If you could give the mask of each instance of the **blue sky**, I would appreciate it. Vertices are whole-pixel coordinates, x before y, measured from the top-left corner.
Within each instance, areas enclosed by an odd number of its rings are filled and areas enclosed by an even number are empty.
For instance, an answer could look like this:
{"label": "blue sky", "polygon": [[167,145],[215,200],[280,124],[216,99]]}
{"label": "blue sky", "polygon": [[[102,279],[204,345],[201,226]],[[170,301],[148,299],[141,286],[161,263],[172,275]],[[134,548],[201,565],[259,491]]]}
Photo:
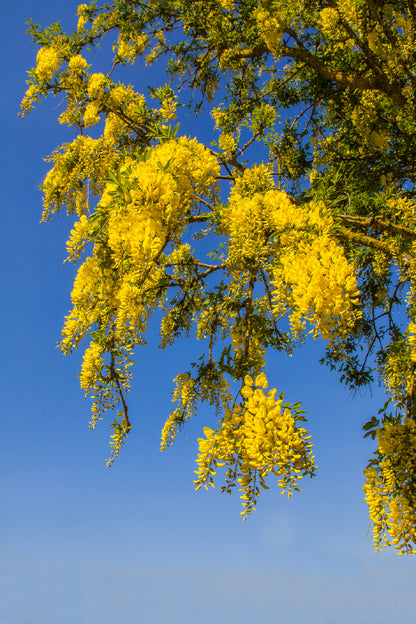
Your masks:
{"label": "blue sky", "polygon": [[[2,104],[1,203],[2,357],[1,361],[2,413],[0,468],[0,623],[9,624],[201,624],[223,623],[296,624],[409,624],[414,622],[413,590],[416,577],[416,558],[397,556],[392,550],[374,554],[362,489],[362,472],[372,451],[371,443],[361,437],[361,426],[384,402],[380,389],[352,397],[329,371],[317,364],[321,346],[314,342],[290,359],[272,356],[268,366],[268,378],[292,402],[303,401],[315,447],[319,475],[304,483],[303,491],[288,500],[272,488],[262,496],[256,513],[242,524],[238,496],[229,497],[216,490],[194,492],[192,485],[197,436],[211,417],[205,410],[165,454],[159,452],[160,429],[171,408],[172,379],[195,353],[186,340],[169,351],[161,352],[151,343],[139,354],[130,404],[135,427],[124,450],[112,468],[107,469],[109,427],[102,422],[93,433],[88,428],[90,406],[78,386],[80,355],[64,358],[55,347],[68,306],[74,269],[63,262],[70,223],[63,215],[47,225],[40,225],[41,195],[37,188],[48,169],[42,158],[71,135],[56,123],[56,101],[45,102],[25,121],[16,117],[25,88],[25,70],[33,66],[36,50],[25,34],[25,18],[31,16],[45,26],[59,18],[67,29],[75,26],[75,3],[69,0],[0,2]],[[198,125],[192,119],[185,122],[187,133],[198,133]]]}

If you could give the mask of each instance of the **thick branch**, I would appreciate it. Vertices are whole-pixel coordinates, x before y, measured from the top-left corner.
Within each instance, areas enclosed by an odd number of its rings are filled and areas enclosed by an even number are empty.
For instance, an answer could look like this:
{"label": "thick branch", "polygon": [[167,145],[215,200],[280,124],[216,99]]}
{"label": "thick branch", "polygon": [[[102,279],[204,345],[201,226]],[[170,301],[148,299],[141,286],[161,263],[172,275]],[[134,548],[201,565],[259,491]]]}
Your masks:
{"label": "thick branch", "polygon": [[342,240],[351,242],[356,243],[363,246],[372,248],[385,254],[391,257],[394,253],[394,250],[392,246],[387,243],[360,233],[354,232],[344,227],[338,229],[336,233],[337,237]]}
{"label": "thick branch", "polygon": [[373,217],[367,217],[344,215],[337,215],[337,217],[348,223],[359,225],[365,227],[370,227],[381,232],[387,232],[391,234],[397,234],[416,241],[416,231],[410,228],[389,222]]}

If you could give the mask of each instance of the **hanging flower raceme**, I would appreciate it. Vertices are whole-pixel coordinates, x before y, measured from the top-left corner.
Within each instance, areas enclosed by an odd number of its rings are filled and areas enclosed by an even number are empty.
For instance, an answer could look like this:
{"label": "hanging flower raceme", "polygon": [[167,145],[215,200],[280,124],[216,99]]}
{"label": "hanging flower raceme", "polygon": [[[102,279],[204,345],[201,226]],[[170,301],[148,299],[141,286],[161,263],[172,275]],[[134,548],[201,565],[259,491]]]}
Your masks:
{"label": "hanging flower raceme", "polygon": [[359,314],[352,309],[358,304],[358,291],[353,268],[348,262],[340,246],[328,235],[314,237],[310,242],[301,242],[280,257],[280,264],[275,270],[273,295],[279,305],[282,297],[286,297],[292,310],[290,320],[292,330],[296,335],[305,330],[307,320],[312,325],[314,337],[321,336],[325,339],[347,332],[354,324]]}
{"label": "hanging flower raceme", "polygon": [[394,545],[401,555],[407,552],[416,553],[416,459],[415,455],[416,441],[416,422],[408,417],[401,422],[385,422],[377,432],[378,448],[368,467],[364,472],[366,481],[363,487],[373,529],[373,540],[377,551],[386,546]]}
{"label": "hanging flower raceme", "polygon": [[241,391],[243,402],[226,410],[225,416],[216,431],[205,426],[204,431],[205,438],[199,439],[199,449],[197,479],[194,483],[197,490],[202,486],[214,485],[214,478],[217,472],[217,468],[226,467],[225,484],[221,489],[228,492],[237,484],[242,493],[243,505],[242,515],[244,519],[255,509],[256,501],[260,493],[260,487],[267,488],[265,478],[270,474],[277,476],[279,488],[290,496],[294,490],[299,491],[299,482],[306,474],[313,475],[316,469],[312,452],[312,445],[306,430],[298,425],[298,421],[304,420],[299,404],[291,405],[284,402],[283,393],[276,399],[276,389],[265,392],[268,384],[265,373],[261,373],[253,380],[250,375],[246,375]]}

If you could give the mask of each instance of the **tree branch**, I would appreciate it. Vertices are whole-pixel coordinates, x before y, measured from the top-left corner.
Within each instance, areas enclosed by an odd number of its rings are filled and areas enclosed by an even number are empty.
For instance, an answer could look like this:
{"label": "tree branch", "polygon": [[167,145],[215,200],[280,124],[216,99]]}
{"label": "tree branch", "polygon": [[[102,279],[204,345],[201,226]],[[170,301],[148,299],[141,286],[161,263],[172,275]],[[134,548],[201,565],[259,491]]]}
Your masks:
{"label": "tree branch", "polygon": [[394,248],[390,244],[368,236],[360,233],[354,232],[341,226],[335,234],[339,239],[353,243],[372,248],[385,254],[391,257],[394,253]]}
{"label": "tree branch", "polygon": [[370,227],[381,232],[387,232],[391,234],[399,235],[416,241],[416,232],[410,228],[382,220],[375,217],[367,217],[344,215],[337,215],[337,217],[348,223],[359,225],[365,227]]}

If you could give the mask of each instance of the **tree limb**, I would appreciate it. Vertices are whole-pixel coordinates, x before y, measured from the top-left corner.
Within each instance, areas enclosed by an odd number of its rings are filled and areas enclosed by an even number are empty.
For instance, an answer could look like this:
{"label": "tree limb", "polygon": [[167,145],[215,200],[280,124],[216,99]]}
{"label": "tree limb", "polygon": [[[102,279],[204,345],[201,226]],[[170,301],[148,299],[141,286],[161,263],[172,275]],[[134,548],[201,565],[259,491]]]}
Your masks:
{"label": "tree limb", "polygon": [[340,239],[346,241],[368,247],[372,248],[385,254],[391,257],[394,253],[394,248],[390,244],[368,236],[360,233],[354,232],[346,228],[342,227],[337,230],[335,235]]}

